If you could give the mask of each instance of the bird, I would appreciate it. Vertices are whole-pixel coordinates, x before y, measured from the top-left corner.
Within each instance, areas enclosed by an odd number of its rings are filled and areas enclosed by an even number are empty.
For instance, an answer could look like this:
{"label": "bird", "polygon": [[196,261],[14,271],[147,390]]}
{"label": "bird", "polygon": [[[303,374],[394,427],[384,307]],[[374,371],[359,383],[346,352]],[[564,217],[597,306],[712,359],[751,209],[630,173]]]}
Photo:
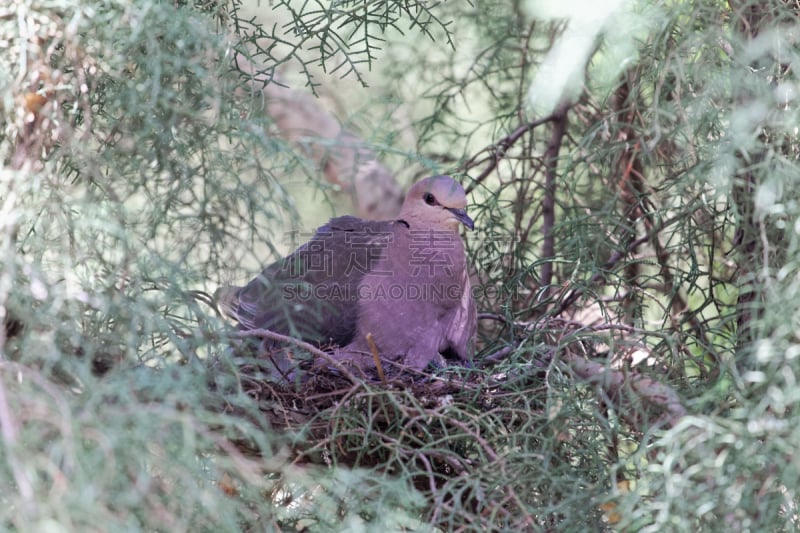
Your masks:
{"label": "bird", "polygon": [[[466,211],[466,197],[463,187],[449,175],[438,175],[421,179],[410,187],[396,219],[370,222],[349,215],[334,218],[316,230],[311,239],[289,255],[265,267],[260,274],[243,287],[225,286],[216,290],[215,299],[222,312],[244,330],[266,329],[330,349],[334,359],[363,369],[374,364],[373,347],[379,352],[381,364],[393,365],[400,370],[422,371],[431,364],[442,367],[450,358],[468,362],[473,354],[477,315],[469,278],[466,252],[459,231],[462,225],[474,231],[474,223]],[[270,347],[262,341],[261,351]]]}

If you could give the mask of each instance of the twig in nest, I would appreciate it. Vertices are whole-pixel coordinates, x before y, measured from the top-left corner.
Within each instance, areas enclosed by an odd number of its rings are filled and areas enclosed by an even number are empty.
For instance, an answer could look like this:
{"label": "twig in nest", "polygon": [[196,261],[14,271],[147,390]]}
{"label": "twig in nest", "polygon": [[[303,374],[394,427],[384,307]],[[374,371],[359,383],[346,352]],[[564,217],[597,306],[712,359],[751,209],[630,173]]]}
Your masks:
{"label": "twig in nest", "polygon": [[516,349],[517,346],[509,345],[483,358],[481,362],[484,366],[492,364],[498,363],[507,357],[511,353]]}
{"label": "twig in nest", "polygon": [[327,362],[333,366],[353,383],[357,384],[362,382],[346,369],[344,365],[329,354],[304,341],[265,329],[250,329],[231,333],[230,336],[234,338],[246,338],[250,337],[267,338],[280,342],[293,344],[307,351],[316,357],[321,359]]}
{"label": "twig in nest", "polygon": [[384,373],[376,344],[374,341],[374,337],[371,333],[367,333],[366,338],[373,356],[377,371],[382,383],[385,385],[387,384],[386,378]]}

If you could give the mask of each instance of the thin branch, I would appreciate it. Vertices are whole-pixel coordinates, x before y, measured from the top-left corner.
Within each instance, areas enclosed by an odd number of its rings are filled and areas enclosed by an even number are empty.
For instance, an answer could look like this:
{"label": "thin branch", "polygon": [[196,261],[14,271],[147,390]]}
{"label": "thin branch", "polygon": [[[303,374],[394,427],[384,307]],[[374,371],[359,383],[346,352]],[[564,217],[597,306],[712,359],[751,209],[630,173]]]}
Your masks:
{"label": "thin branch", "polygon": [[[601,267],[597,271],[589,280],[586,286],[593,285],[597,283],[605,276],[605,272],[613,268],[616,264],[642,244],[652,239],[654,235],[675,223],[685,219],[686,214],[682,212],[669,219],[654,225],[652,230],[648,232],[644,235],[628,243],[626,247],[613,253],[606,263]],[[562,313],[579,298],[585,293],[585,288],[578,288],[571,292],[562,300],[560,305],[551,313],[551,316],[557,316]]]}
{"label": "thin branch", "polygon": [[517,347],[513,345],[509,345],[481,359],[482,366],[486,366],[491,365],[498,363],[504,359],[510,354],[515,351]]}
{"label": "thin branch", "polygon": [[279,342],[292,344],[312,354],[317,358],[325,361],[333,366],[353,383],[358,384],[361,382],[338,361],[330,354],[304,341],[265,329],[252,329],[234,332],[229,335],[233,338],[247,338],[254,337],[271,339]]}
{"label": "thin branch", "polygon": [[387,384],[387,381],[384,373],[379,354],[376,344],[373,337],[372,333],[367,333],[366,338],[373,356],[374,361],[377,369],[378,374],[384,386]]}
{"label": "thin branch", "polygon": [[544,290],[543,298],[546,297],[552,282],[555,248],[553,231],[555,224],[555,210],[556,178],[559,154],[563,138],[566,132],[569,104],[562,104],[553,114],[553,128],[550,140],[544,155],[545,165],[545,181],[544,196],[542,202],[542,214],[543,220],[542,224],[543,240],[541,257],[543,261],[540,273],[540,283]]}
{"label": "thin branch", "polygon": [[[564,112],[560,109],[552,114],[534,121],[521,125],[510,134],[489,146],[481,150],[464,164],[462,171],[465,172],[477,166],[487,162],[489,163],[484,169],[472,182],[466,189],[466,193],[468,194],[489,175],[493,172],[501,160],[505,158],[506,152],[522,138],[525,134],[542,125],[559,119],[558,112]],[[485,153],[485,157],[478,157]]]}

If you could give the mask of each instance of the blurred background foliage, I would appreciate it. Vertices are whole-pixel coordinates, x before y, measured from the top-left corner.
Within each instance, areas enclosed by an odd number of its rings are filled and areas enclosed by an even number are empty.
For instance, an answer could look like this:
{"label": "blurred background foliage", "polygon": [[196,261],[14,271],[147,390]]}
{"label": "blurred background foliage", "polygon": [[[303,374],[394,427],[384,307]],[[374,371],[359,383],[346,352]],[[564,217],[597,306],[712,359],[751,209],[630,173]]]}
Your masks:
{"label": "blurred background foliage", "polygon": [[[554,2],[544,0],[469,2],[215,2],[14,0],[0,8],[0,319],[0,528],[12,530],[80,531],[153,530],[476,530],[796,530],[800,483],[798,416],[800,205],[798,201],[798,6],[786,0]],[[352,211],[347,183],[334,180],[324,160],[347,146],[314,130],[321,115],[333,117],[404,185],[428,173],[452,173],[468,188],[477,231],[466,236],[482,320],[475,368],[443,371],[443,379],[407,387],[358,384],[340,391],[316,380],[285,391],[251,371],[259,365],[228,349],[230,329],[205,297],[219,284],[244,281],[331,215]],[[302,136],[287,135],[269,104],[270,86],[318,97]],[[236,58],[255,64],[257,79]]]}

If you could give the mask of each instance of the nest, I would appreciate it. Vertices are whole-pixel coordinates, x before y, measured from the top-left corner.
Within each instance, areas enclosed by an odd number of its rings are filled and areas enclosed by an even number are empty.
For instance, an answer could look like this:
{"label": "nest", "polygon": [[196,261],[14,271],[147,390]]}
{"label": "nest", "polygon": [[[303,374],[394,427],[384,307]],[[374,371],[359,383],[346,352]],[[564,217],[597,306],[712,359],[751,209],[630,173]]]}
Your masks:
{"label": "nest", "polygon": [[[651,368],[643,372],[624,362],[618,368],[610,364],[608,357],[569,326],[540,333],[541,341],[533,347],[507,346],[477,360],[475,366],[448,366],[429,373],[409,372],[356,372],[346,366],[327,364],[331,356],[305,343],[262,331],[241,332],[241,336],[281,338],[289,343],[277,351],[257,357],[235,354],[236,386],[257,402],[262,425],[266,420],[272,431],[290,436],[290,460],[293,464],[372,469],[378,473],[407,480],[427,497],[429,520],[442,523],[457,523],[464,512],[478,520],[491,516],[485,525],[490,529],[497,520],[517,529],[527,529],[537,520],[525,514],[526,499],[539,496],[517,494],[526,483],[508,483],[511,473],[536,472],[539,460],[531,463],[531,455],[572,439],[573,428],[552,426],[553,374],[559,376],[562,394],[570,394],[570,386],[595,399],[601,409],[615,410],[633,432],[674,423],[686,413],[675,392],[652,376]],[[275,379],[273,360],[296,360],[296,366],[283,378]],[[574,460],[567,451],[563,464]],[[248,443],[236,443],[246,450]]]}

